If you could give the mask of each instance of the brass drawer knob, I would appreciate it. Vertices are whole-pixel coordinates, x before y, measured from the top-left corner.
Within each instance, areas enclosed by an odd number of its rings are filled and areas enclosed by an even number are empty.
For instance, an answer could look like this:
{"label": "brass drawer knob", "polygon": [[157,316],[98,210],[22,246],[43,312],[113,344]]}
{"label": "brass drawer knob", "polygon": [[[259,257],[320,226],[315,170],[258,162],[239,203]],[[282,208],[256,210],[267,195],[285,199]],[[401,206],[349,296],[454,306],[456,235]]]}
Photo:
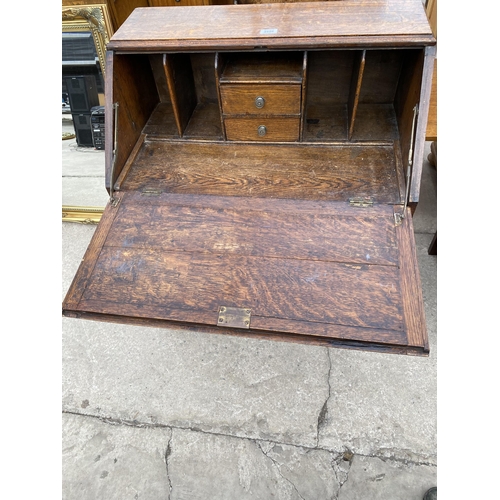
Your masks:
{"label": "brass drawer knob", "polygon": [[260,109],[264,107],[265,103],[265,99],[262,97],[260,96],[255,98],[255,104],[256,108]]}
{"label": "brass drawer knob", "polygon": [[266,135],[267,131],[267,130],[266,126],[262,125],[260,125],[257,130],[259,136],[262,137]]}

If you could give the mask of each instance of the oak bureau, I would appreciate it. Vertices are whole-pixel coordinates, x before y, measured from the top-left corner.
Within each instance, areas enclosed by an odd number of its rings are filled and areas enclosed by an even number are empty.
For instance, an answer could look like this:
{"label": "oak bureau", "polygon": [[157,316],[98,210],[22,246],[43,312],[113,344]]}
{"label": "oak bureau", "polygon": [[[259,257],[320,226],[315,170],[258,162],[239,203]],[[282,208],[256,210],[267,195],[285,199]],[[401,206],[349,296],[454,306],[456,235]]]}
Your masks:
{"label": "oak bureau", "polygon": [[331,2],[280,3],[136,9],[114,35],[107,46],[106,87],[106,186],[111,198],[62,306],[64,316],[211,332],[426,356],[429,349],[411,216],[418,202],[427,116],[436,43],[420,0],[346,0]]}

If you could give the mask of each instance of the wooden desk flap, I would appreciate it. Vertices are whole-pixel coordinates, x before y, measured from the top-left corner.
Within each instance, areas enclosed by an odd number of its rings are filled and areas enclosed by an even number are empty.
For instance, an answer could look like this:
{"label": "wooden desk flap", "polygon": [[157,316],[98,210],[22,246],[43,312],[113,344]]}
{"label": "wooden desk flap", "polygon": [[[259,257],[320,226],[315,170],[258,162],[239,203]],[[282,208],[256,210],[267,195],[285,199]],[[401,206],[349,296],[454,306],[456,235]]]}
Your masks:
{"label": "wooden desk flap", "polygon": [[[198,327],[209,331],[284,339],[292,338],[305,342],[419,354],[426,354],[428,347],[410,214],[398,228],[394,222],[394,208],[383,204],[365,208],[352,207],[342,202],[235,197],[167,193],[157,194],[130,191],[117,193],[118,206],[108,206],[64,302],[63,313],[68,316],[83,316],[92,319],[170,326]],[[249,311],[248,328],[218,327],[222,307]]]}

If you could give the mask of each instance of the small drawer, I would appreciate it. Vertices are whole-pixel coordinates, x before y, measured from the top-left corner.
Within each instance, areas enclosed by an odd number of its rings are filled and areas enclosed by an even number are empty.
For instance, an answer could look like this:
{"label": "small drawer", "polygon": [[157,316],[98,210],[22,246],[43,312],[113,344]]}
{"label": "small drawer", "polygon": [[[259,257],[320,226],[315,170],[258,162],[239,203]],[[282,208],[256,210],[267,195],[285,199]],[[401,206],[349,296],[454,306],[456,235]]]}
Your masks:
{"label": "small drawer", "polygon": [[301,108],[301,85],[254,84],[225,84],[220,86],[223,115],[257,115],[261,114],[286,115],[299,115]]}
{"label": "small drawer", "polygon": [[262,118],[258,117],[238,118],[229,117],[224,120],[225,124],[227,140],[240,141],[252,141],[291,142],[299,140],[300,118],[288,117],[284,117]]}

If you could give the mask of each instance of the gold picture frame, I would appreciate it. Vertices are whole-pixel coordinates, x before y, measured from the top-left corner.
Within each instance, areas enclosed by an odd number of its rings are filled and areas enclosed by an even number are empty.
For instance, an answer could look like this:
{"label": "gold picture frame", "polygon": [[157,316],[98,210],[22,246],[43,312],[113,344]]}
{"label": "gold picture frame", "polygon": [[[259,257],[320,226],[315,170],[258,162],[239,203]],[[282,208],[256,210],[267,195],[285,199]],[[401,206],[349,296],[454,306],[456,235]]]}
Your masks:
{"label": "gold picture frame", "polygon": [[104,209],[103,207],[81,206],[76,206],[62,205],[62,220],[66,222],[76,222],[84,224],[95,224],[99,222],[102,216]]}
{"label": "gold picture frame", "polygon": [[[91,32],[94,42],[102,73],[105,77],[105,59],[106,47],[109,40],[113,33],[112,25],[106,4],[96,4],[92,5],[62,6],[62,32]],[[62,220],[69,222],[77,222],[87,224],[98,223],[104,209],[100,207],[80,206],[72,206],[62,205]]]}
{"label": "gold picture frame", "polygon": [[86,5],[67,7],[62,7],[62,32],[76,32],[81,31],[86,32],[90,31],[92,34],[103,76],[105,75],[105,58],[106,46],[113,33],[112,25],[106,4],[97,4],[95,5]]}

